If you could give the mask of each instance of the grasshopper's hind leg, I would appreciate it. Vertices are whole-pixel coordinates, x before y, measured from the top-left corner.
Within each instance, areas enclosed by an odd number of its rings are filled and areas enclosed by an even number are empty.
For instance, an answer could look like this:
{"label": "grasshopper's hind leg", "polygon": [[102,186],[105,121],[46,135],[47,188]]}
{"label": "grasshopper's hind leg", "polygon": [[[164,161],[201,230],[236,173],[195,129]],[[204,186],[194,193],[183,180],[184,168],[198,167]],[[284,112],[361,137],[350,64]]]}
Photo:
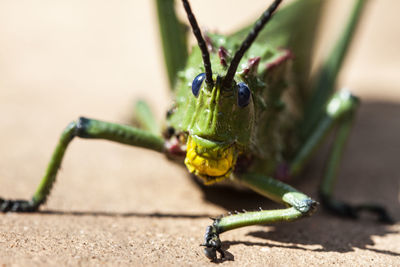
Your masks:
{"label": "grasshopper's hind leg", "polygon": [[338,215],[353,218],[358,218],[361,211],[368,211],[377,215],[379,221],[387,223],[393,222],[384,208],[375,204],[371,204],[351,205],[333,198],[333,190],[337,175],[337,171],[339,168],[342,152],[349,135],[351,127],[353,124],[355,111],[358,105],[358,99],[345,90],[342,90],[334,95],[327,104],[322,118],[308,137],[295,158],[292,162],[291,167],[291,174],[296,175],[301,170],[312,154],[319,145],[332,130],[336,129],[336,135],[332,147],[326,170],[320,188],[320,196],[321,204],[329,211]]}
{"label": "grasshopper's hind leg", "polygon": [[67,147],[74,137],[94,139],[103,139],[125,144],[146,148],[160,152],[164,152],[164,140],[158,136],[143,130],[128,126],[95,120],[81,117],[76,121],[69,124],[63,132],[54,151],[44,176],[37,190],[30,201],[22,200],[5,200],[0,197],[0,212],[5,212],[9,211],[16,212],[30,212],[38,210],[39,206],[45,202],[55,181],[58,170],[60,167]]}
{"label": "grasshopper's hind leg", "polygon": [[[359,100],[347,91],[343,90],[335,94],[329,101],[325,109],[324,115],[298,152],[290,166],[290,174],[295,175],[300,172],[309,158],[319,145],[332,130],[337,127],[337,134],[320,191],[321,199],[322,204],[329,210],[340,215],[355,218],[362,211],[368,211],[376,214],[379,220],[385,222],[390,222],[392,221],[385,209],[375,204],[357,205],[351,205],[337,200],[332,197],[333,189],[333,185],[336,178],[336,173],[340,162],[341,154],[351,128],[355,111]],[[241,183],[259,193],[273,200],[287,205],[289,207],[285,209],[246,212],[241,214],[231,215],[215,219],[213,224],[207,227],[204,244],[206,256],[212,259],[216,259],[216,250],[223,256],[219,234],[237,228],[252,225],[295,220],[313,213],[318,203],[292,187],[273,178],[258,174],[242,174],[238,179]]]}
{"label": "grasshopper's hind leg", "polygon": [[134,121],[137,125],[138,123],[139,128],[147,131],[155,135],[161,136],[161,131],[160,127],[151,110],[149,106],[145,101],[141,100],[140,100],[135,103],[135,112]]}
{"label": "grasshopper's hind leg", "polygon": [[284,221],[292,221],[312,214],[317,207],[318,203],[309,197],[286,184],[273,178],[264,175],[253,173],[242,174],[237,178],[240,183],[269,198],[277,202],[285,204],[288,207],[284,209],[268,210],[263,210],[250,212],[246,212],[233,215],[225,216],[215,219],[212,225],[208,226],[204,238],[204,242],[202,245],[206,247],[204,251],[207,257],[214,260],[216,259],[216,251],[220,252],[221,256],[224,257],[224,253],[221,248],[221,242],[219,238],[219,234],[237,228],[253,225],[272,223]]}

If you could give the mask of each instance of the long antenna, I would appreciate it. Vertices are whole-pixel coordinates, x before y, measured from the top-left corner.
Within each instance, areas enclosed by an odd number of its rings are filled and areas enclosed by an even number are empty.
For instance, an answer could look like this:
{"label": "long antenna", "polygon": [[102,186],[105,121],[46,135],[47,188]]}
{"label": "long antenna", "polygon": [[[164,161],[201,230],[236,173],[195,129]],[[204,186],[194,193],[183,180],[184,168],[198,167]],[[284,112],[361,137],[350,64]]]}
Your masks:
{"label": "long antenna", "polygon": [[232,85],[233,79],[240,61],[244,54],[248,49],[256,38],[265,25],[270,19],[273,13],[277,8],[282,1],[283,0],[275,0],[256,22],[254,26],[246,38],[241,45],[239,49],[235,54],[230,64],[229,68],[225,77],[224,78],[222,85],[224,88],[228,88]]}
{"label": "long antenna", "polygon": [[195,17],[187,0],[182,0],[183,5],[185,10],[187,14],[188,19],[190,23],[194,34],[197,40],[200,49],[202,53],[202,56],[205,69],[206,78],[206,82],[208,86],[213,87],[214,83],[212,77],[212,71],[211,67],[210,56],[208,51],[207,46],[203,38],[202,34]]}

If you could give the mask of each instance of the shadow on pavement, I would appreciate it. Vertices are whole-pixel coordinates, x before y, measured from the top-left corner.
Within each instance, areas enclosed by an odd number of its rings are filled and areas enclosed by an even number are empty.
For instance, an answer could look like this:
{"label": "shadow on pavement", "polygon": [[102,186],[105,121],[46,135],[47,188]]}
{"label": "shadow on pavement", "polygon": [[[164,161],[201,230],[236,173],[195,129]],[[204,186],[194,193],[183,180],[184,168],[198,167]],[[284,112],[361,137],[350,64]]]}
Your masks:
{"label": "shadow on pavement", "polygon": [[[387,208],[391,216],[398,222],[400,215],[399,195],[400,179],[398,170],[400,150],[400,104],[384,102],[366,102],[361,105],[352,134],[347,146],[339,175],[335,193],[336,197],[351,203],[375,202]],[[396,233],[387,225],[376,223],[373,217],[356,220],[337,218],[325,212],[321,208],[311,218],[289,223],[278,224],[272,227],[273,230],[249,232],[249,236],[259,238],[261,242],[248,242],[244,241],[232,242],[224,242],[227,247],[238,244],[293,248],[307,250],[303,245],[320,245],[321,247],[312,251],[325,251],[348,252],[357,248],[369,250],[388,255],[400,256],[399,253],[371,248],[375,244],[371,236],[383,236]],[[240,191],[224,187],[206,188],[203,187],[204,199],[224,208],[228,211],[257,210],[260,205],[264,209],[271,209],[279,207],[270,201],[250,191]],[[317,196],[317,190],[324,163],[328,151],[325,147],[308,168],[303,176],[308,176],[306,181],[294,181],[294,186],[301,191],[305,192],[313,197]]]}

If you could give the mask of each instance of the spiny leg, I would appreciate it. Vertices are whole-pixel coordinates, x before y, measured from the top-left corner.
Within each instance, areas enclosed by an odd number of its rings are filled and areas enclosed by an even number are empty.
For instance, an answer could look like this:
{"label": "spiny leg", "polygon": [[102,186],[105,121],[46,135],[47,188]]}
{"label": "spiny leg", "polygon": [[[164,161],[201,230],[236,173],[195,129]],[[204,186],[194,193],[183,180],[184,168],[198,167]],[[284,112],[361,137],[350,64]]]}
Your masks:
{"label": "spiny leg", "polygon": [[216,250],[224,257],[224,253],[221,247],[221,242],[219,238],[219,234],[234,229],[247,226],[254,225],[272,223],[284,221],[292,221],[312,214],[315,210],[318,203],[292,187],[276,179],[259,174],[253,173],[242,174],[237,180],[242,184],[267,197],[277,202],[282,203],[289,207],[285,209],[267,210],[248,212],[222,217],[215,219],[212,225],[208,226],[205,233],[203,246],[205,246],[204,253],[209,259],[216,260]]}
{"label": "spiny leg", "polygon": [[74,137],[78,137],[92,139],[104,139],[124,144],[146,148],[160,152],[164,152],[164,140],[160,137],[139,129],[128,126],[91,119],[81,117],[75,122],[70,123],[63,132],[56,147],[43,177],[37,190],[30,201],[22,200],[5,200],[0,197],[0,212],[6,212],[10,211],[15,212],[32,212],[37,210],[46,200],[55,181],[58,170],[60,167],[67,147]]}
{"label": "spiny leg", "polygon": [[301,148],[291,164],[290,174],[295,175],[299,173],[309,158],[324,139],[326,135],[330,133],[337,126],[337,131],[325,174],[320,189],[320,194],[321,204],[328,210],[338,215],[353,218],[359,217],[359,213],[363,211],[368,211],[377,215],[379,221],[391,224],[392,220],[384,208],[375,204],[371,204],[351,205],[341,201],[337,200],[332,197],[334,185],[337,177],[337,173],[342,155],[343,149],[348,138],[353,121],[355,112],[358,105],[358,99],[349,92],[344,90],[337,93],[331,98],[326,107],[323,115],[321,119]]}

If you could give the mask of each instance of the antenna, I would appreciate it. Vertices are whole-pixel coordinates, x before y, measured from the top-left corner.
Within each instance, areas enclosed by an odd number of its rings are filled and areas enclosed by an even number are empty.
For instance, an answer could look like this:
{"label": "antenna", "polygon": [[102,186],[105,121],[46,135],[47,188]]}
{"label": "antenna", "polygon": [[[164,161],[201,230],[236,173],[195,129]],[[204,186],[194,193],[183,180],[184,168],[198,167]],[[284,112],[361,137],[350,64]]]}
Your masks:
{"label": "antenna", "polygon": [[182,2],[193,31],[193,33],[197,39],[198,45],[202,53],[203,63],[204,63],[206,78],[206,83],[209,87],[213,87],[214,83],[212,77],[212,71],[211,67],[210,56],[208,51],[207,46],[203,38],[202,34],[195,17],[191,10],[191,8],[187,0],[182,0]]}
{"label": "antenna", "polygon": [[275,0],[256,22],[254,26],[235,54],[230,64],[228,71],[223,80],[222,86],[225,88],[229,88],[232,85],[233,79],[239,64],[245,52],[246,52],[258,35],[259,33],[270,19],[273,13],[277,8],[282,1],[283,0]]}

